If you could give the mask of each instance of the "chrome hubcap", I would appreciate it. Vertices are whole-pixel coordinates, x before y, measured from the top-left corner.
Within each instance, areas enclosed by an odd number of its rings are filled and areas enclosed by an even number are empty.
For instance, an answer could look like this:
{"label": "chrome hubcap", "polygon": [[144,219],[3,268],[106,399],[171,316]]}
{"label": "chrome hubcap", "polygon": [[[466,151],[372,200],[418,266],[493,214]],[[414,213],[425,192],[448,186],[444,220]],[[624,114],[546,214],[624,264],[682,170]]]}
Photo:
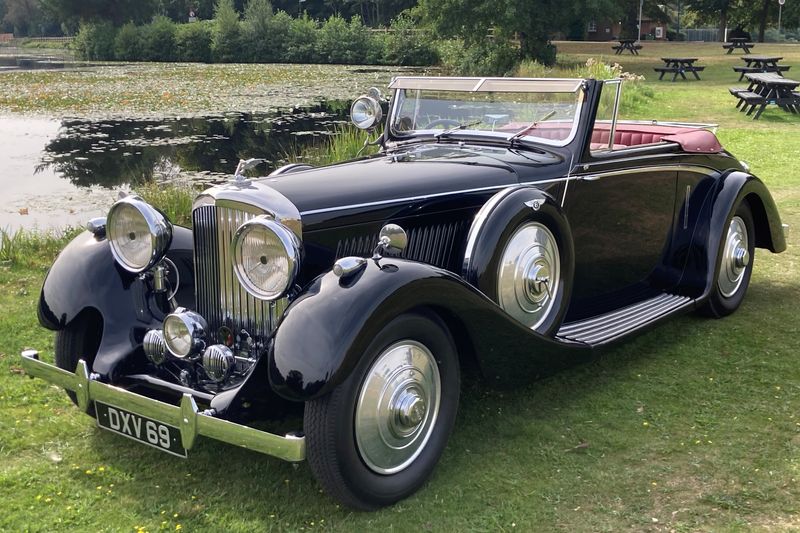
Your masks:
{"label": "chrome hubcap", "polygon": [[750,264],[750,256],[747,229],[741,217],[735,216],[730,222],[724,245],[718,280],[718,287],[723,296],[730,297],[736,293],[743,281],[747,266]]}
{"label": "chrome hubcap", "polygon": [[560,261],[558,247],[554,236],[543,224],[533,222],[521,226],[509,241],[504,251],[499,268],[498,283],[498,304],[512,316],[530,328],[536,328],[543,322],[552,309],[560,279]]}
{"label": "chrome hubcap", "polygon": [[369,371],[361,388],[355,414],[355,433],[358,450],[365,464],[372,470],[381,474],[392,474],[407,468],[423,450],[434,428],[440,404],[441,384],[438,366],[430,350],[418,342],[405,340],[391,346],[381,353]]}

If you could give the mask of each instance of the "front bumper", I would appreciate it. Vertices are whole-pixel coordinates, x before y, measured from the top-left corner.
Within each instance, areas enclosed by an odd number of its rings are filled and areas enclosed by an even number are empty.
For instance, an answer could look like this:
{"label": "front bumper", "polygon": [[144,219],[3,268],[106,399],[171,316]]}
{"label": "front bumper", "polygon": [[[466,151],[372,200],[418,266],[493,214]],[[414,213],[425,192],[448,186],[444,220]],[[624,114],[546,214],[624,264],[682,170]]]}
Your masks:
{"label": "front bumper", "polygon": [[86,412],[95,400],[114,405],[140,415],[179,428],[183,447],[190,450],[199,434],[224,442],[293,462],[304,461],[306,453],[304,437],[291,435],[280,436],[207,415],[200,411],[191,395],[184,393],[179,406],[167,404],[93,379],[85,362],[80,360],[74,374],[39,360],[37,352],[32,350],[22,352],[22,367],[29,376],[41,378],[65,389],[74,391],[80,408]]}

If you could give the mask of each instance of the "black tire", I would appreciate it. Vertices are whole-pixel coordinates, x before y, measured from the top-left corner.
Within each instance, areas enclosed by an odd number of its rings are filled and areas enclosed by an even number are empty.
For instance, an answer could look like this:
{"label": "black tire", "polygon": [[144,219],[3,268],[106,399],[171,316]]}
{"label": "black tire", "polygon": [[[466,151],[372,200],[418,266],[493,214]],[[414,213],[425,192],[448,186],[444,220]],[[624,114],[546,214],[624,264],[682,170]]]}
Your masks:
{"label": "black tire", "polygon": [[[319,399],[306,403],[304,418],[308,462],[317,479],[331,497],[354,509],[371,510],[390,505],[407,497],[420,488],[431,474],[444,449],[454,424],[458,405],[460,382],[458,358],[454,343],[446,328],[436,317],[418,314],[403,314],[387,324],[374,338],[362,359],[348,378],[330,393]],[[411,462],[395,473],[379,473],[367,464],[357,442],[356,431],[357,404],[363,384],[367,381],[373,367],[395,346],[406,341],[426,347],[435,360],[440,379],[438,413],[430,424],[426,437],[415,456],[408,458]],[[418,423],[424,430],[427,422]]]}
{"label": "black tire", "polygon": [[[56,332],[54,357],[56,366],[70,372],[74,372],[80,359],[83,359],[91,366],[97,354],[102,336],[102,322],[95,313],[86,312],[79,315],[63,329]],[[65,390],[68,396],[74,404],[78,405],[74,391]],[[94,417],[94,407],[90,405],[88,413]]]}
{"label": "black tire", "polygon": [[[735,211],[727,220],[721,237],[720,250],[715,267],[715,276],[709,297],[705,305],[698,310],[703,315],[715,318],[721,318],[735,312],[741,304],[745,296],[751,276],[754,262],[755,241],[754,221],[749,205],[745,202],[740,202]],[[725,244],[732,222],[737,219],[742,221],[747,235],[747,246],[748,260],[743,270],[741,280],[733,291],[724,291],[721,287],[721,277],[725,275],[723,264],[726,260]]]}

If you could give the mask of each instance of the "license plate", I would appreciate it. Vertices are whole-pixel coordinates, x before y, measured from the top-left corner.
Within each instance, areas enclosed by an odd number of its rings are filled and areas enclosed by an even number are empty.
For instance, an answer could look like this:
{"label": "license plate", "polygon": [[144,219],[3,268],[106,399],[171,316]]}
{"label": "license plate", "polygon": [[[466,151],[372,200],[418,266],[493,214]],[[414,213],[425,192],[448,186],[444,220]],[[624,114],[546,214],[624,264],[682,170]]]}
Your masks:
{"label": "license plate", "polygon": [[177,428],[148,418],[117,407],[96,401],[95,406],[96,417],[98,426],[105,429],[180,457],[186,458],[187,453],[182,444],[180,432]]}

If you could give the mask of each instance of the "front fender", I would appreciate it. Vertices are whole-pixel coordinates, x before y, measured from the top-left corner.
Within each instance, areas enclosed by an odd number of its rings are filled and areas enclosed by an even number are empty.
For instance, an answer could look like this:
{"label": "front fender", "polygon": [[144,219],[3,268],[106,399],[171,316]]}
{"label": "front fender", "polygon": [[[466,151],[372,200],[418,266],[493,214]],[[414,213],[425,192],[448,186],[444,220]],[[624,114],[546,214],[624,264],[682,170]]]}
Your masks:
{"label": "front fender", "polygon": [[330,272],[317,277],[301,296],[290,305],[277,329],[269,354],[269,383],[279,395],[291,400],[307,401],[322,396],[346,379],[374,337],[387,323],[400,314],[422,308],[435,312],[444,318],[454,336],[464,336],[472,347],[485,377],[501,381],[526,380],[573,362],[577,356],[589,356],[589,348],[564,343],[537,334],[511,318],[490,299],[459,277],[447,271],[427,264],[402,259],[384,258],[379,266],[370,260],[363,271],[343,280]]}
{"label": "front fender", "polygon": [[[140,347],[145,332],[163,319],[164,313],[154,302],[148,284],[137,275],[125,271],[114,261],[107,238],[98,238],[88,231],[76,236],[59,255],[47,275],[40,295],[38,317],[42,326],[52,330],[62,330],[80,314],[89,309],[96,311],[103,320],[102,340],[91,370],[113,380],[114,372],[122,361]],[[192,236],[190,230],[176,226],[173,230],[173,239],[167,256],[176,266],[181,279],[176,297],[182,305],[193,306],[193,281]]]}

